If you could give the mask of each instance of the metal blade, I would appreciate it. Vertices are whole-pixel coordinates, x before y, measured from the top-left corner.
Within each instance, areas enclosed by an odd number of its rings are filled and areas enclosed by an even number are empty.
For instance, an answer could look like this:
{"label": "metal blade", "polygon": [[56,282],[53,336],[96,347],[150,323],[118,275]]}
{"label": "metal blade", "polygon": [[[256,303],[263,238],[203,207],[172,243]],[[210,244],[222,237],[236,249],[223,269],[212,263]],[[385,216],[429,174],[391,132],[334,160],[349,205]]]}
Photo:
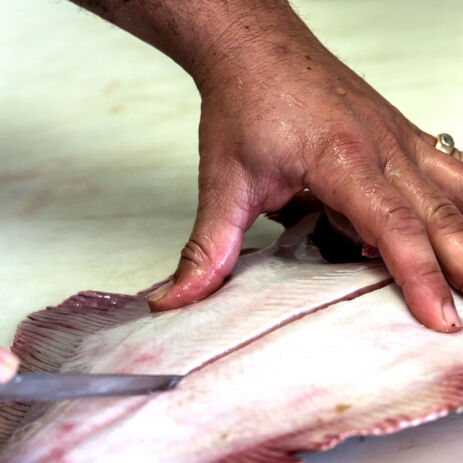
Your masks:
{"label": "metal blade", "polygon": [[127,375],[93,374],[53,373],[18,373],[12,380],[4,384],[0,384],[0,402],[51,401],[66,399],[76,399],[81,398],[142,395],[148,394],[158,391],[164,391],[175,387],[183,376],[169,375]]}

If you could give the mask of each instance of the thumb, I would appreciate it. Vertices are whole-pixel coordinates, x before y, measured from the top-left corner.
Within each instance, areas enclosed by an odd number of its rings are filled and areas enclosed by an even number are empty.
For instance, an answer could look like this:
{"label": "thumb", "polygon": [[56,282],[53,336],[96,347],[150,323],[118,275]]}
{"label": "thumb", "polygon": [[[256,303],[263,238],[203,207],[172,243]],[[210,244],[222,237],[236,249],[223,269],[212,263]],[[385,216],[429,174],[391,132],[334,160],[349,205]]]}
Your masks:
{"label": "thumb", "polygon": [[244,233],[258,215],[252,214],[246,200],[239,195],[240,188],[227,188],[222,185],[208,186],[204,185],[200,189],[198,210],[194,227],[189,240],[182,251],[178,267],[172,278],[147,296],[148,303],[152,311],[156,311],[179,308],[207,297],[220,287],[225,279],[232,271],[240,253]]}
{"label": "thumb", "polygon": [[0,347],[0,383],[4,383],[7,382],[14,377],[19,366],[19,360],[13,353],[2,347]]}

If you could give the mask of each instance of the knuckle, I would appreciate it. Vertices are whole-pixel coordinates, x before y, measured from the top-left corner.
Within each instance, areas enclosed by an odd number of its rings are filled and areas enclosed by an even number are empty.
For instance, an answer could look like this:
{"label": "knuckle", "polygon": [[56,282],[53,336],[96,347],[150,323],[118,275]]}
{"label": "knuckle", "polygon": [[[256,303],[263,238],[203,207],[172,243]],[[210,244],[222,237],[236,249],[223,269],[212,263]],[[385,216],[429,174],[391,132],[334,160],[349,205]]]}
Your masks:
{"label": "knuckle", "polygon": [[184,247],[181,252],[181,260],[188,262],[198,269],[203,269],[211,264],[212,261],[210,252],[207,250],[207,246],[201,243],[200,241],[193,238],[190,238],[186,245]]}
{"label": "knuckle", "polygon": [[425,233],[424,224],[418,215],[409,207],[394,200],[385,207],[385,211],[382,215],[382,219],[379,222],[377,245],[380,249],[386,246],[389,240],[395,240],[400,239],[408,242]]}
{"label": "knuckle", "polygon": [[460,230],[462,229],[462,218],[457,208],[452,204],[446,201],[440,201],[435,203],[427,209],[426,220],[434,230],[450,232]]}
{"label": "knuckle", "polygon": [[436,262],[435,264],[428,262],[426,262],[415,266],[413,274],[404,275],[401,282],[396,282],[404,289],[406,289],[417,285],[424,286],[428,285],[433,280],[439,279],[443,279],[442,271]]}
{"label": "knuckle", "polygon": [[376,135],[380,146],[383,152],[390,155],[391,154],[402,152],[402,147],[399,142],[394,132],[387,126],[383,124],[380,124]]}
{"label": "knuckle", "polygon": [[382,229],[384,233],[393,233],[398,232],[405,235],[415,235],[424,231],[424,226],[418,215],[409,207],[403,204],[399,204],[388,208],[387,207],[384,223]]}
{"label": "knuckle", "polygon": [[360,153],[365,152],[368,148],[366,143],[363,138],[360,134],[353,130],[339,132],[331,137],[328,142],[328,148],[330,151],[348,158],[352,158],[356,157]]}
{"label": "knuckle", "polygon": [[[372,170],[372,161],[375,162],[374,157],[372,154],[374,150],[370,141],[367,136],[362,135],[361,129],[351,128],[346,129],[340,129],[324,140],[323,145],[311,165],[313,168],[313,172],[326,172],[334,181],[329,180],[332,185],[339,185],[349,183],[349,179],[353,168],[358,175],[365,176]],[[320,181],[312,174],[310,174],[314,183],[316,184]]]}

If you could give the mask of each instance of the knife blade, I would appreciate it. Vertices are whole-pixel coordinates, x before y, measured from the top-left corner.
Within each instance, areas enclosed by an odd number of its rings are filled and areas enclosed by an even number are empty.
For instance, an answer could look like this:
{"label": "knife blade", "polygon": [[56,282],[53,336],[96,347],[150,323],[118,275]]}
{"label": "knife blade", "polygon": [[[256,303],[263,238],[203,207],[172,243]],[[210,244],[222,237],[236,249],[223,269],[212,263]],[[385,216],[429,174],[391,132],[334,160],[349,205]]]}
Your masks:
{"label": "knife blade", "polygon": [[158,391],[166,391],[176,386],[183,376],[177,375],[135,375],[113,374],[89,374],[67,373],[31,373],[23,372],[17,374],[13,379],[6,383],[0,385],[0,402],[52,401],[68,399],[107,397],[119,397],[151,394]]}

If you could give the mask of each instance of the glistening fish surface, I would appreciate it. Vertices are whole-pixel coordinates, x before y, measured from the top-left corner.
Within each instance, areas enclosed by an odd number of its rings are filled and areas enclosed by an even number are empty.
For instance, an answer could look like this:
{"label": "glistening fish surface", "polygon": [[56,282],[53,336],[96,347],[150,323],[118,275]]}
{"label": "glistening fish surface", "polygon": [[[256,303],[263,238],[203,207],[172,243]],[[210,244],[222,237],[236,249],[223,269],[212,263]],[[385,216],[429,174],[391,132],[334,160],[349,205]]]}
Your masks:
{"label": "glistening fish surface", "polygon": [[[32,314],[19,326],[13,349],[22,358],[23,370],[187,375],[174,390],[141,397],[66,401],[49,404],[17,404],[0,406],[0,463],[121,463],[136,458],[137,463],[270,463],[297,462],[296,451],[328,449],[349,436],[388,433],[437,418],[463,406],[463,361],[457,353],[463,351],[463,333],[445,334],[434,332],[419,324],[410,314],[401,295],[380,261],[331,265],[321,258],[317,249],[307,244],[306,234],[311,220],[305,220],[286,232],[274,247],[240,257],[232,276],[215,295],[183,309],[156,314],[149,313],[143,292],[136,296],[85,292],[72,297],[59,306]],[[457,308],[462,309],[463,299],[455,294]]]}

